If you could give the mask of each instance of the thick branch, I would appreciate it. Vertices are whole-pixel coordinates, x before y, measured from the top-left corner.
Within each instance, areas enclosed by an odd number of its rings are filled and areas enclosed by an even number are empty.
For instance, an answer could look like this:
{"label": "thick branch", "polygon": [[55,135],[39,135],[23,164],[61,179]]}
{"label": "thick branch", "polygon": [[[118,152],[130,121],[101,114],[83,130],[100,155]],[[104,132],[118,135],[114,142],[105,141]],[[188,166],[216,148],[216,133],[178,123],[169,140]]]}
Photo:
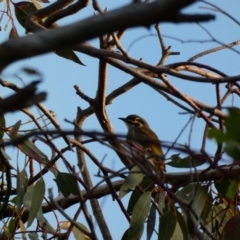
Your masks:
{"label": "thick branch", "polygon": [[[148,27],[152,24],[158,22],[180,22],[178,11],[183,8],[195,2],[194,0],[162,0],[147,4],[131,4],[116,10],[103,14],[88,18],[84,20],[67,26],[46,31],[40,31],[33,35],[31,35],[21,38],[11,39],[0,45],[0,71],[5,67],[14,61],[49,52],[53,50],[69,47],[82,41],[85,41],[97,37],[102,34],[110,33],[115,31],[133,27],[144,26]],[[203,15],[203,20],[208,21],[214,19],[214,15]],[[34,29],[35,25],[31,20],[28,27]]]}
{"label": "thick branch", "polygon": [[46,92],[41,92],[37,94],[36,95],[37,88],[37,84],[41,83],[39,82],[41,81],[34,81],[25,87],[21,89],[16,93],[2,100],[0,100],[0,114],[4,114],[4,113],[16,111],[33,105],[45,100],[47,95]]}
{"label": "thick branch", "polygon": [[[204,170],[197,170],[193,175],[190,171],[174,173],[166,173],[165,176],[166,181],[173,185],[186,185],[190,182],[195,182],[216,181],[225,179],[237,179],[240,174],[240,169],[239,165],[234,167],[227,167],[214,169],[204,173]],[[86,195],[88,199],[96,198],[100,198],[111,194],[111,190],[107,183],[96,188],[89,194],[84,190],[81,191],[82,195],[85,199]],[[78,196],[71,196],[73,197],[65,198],[61,197],[56,200],[62,209],[66,209],[71,206],[75,204],[79,204],[79,200]],[[6,210],[4,214],[1,219],[14,215],[14,209],[9,206]],[[42,205],[43,213],[51,212],[54,208],[46,203]],[[119,191],[120,188],[124,180],[120,180],[112,183],[113,187],[114,187],[115,191]],[[22,221],[27,220],[29,212],[25,211],[22,217]]]}

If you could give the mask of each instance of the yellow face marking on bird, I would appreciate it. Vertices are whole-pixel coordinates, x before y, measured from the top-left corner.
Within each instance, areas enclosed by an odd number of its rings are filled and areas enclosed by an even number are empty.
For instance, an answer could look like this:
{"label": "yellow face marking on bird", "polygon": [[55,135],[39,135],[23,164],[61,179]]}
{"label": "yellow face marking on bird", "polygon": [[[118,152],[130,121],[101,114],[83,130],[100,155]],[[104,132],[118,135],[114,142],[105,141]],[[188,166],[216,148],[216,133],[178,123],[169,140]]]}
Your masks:
{"label": "yellow face marking on bird", "polygon": [[142,127],[144,126],[149,127],[146,121],[140,117],[136,115],[130,115],[125,118],[119,118],[125,122],[128,128],[137,127]]}

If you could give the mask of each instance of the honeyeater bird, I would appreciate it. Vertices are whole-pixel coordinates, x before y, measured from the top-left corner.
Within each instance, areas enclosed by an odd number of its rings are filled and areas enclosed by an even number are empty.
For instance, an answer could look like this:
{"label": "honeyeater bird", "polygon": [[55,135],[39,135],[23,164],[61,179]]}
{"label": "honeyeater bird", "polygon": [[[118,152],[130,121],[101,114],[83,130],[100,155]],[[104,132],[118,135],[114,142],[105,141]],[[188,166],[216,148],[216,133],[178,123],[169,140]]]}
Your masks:
{"label": "honeyeater bird", "polygon": [[156,167],[156,171],[161,172],[165,171],[165,168],[164,157],[160,143],[160,142],[157,136],[149,126],[145,119],[141,118],[140,116],[134,115],[130,115],[125,118],[118,118],[125,122],[128,128],[127,138],[127,142],[129,142],[133,147],[136,146],[136,152],[137,150],[137,146],[140,146],[140,150],[144,153],[148,155],[153,161]]}

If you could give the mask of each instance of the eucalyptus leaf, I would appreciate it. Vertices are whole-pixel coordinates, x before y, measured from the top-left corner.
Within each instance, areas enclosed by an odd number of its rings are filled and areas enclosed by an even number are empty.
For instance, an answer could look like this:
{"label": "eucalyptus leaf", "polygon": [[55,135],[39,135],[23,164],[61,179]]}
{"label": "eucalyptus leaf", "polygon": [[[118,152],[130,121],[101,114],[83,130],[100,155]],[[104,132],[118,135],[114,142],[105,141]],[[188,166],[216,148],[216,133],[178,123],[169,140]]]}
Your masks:
{"label": "eucalyptus leaf", "polygon": [[20,172],[18,172],[17,177],[17,211],[19,212],[21,208],[23,201],[24,195],[27,190],[28,186],[28,178],[25,168]]}
{"label": "eucalyptus leaf", "polygon": [[73,175],[69,173],[59,172],[58,172],[57,176],[56,181],[59,191],[61,191],[64,196],[64,197],[68,197],[70,194],[77,195],[78,195],[78,189],[76,180],[73,176]]}
{"label": "eucalyptus leaf", "polygon": [[201,185],[198,183],[192,183],[194,184],[190,184],[184,187],[176,193],[177,197],[178,197],[187,204],[191,202],[193,203],[192,206],[198,215],[199,216],[200,216],[204,207],[208,194],[208,186],[202,185]]}
{"label": "eucalyptus leaf", "polygon": [[168,162],[167,165],[172,166],[170,167],[183,168],[190,168],[199,166],[203,165],[206,161],[206,158],[201,154],[194,154],[196,155],[188,156],[183,158],[177,157],[174,155],[175,156],[170,159],[173,161]]}
{"label": "eucalyptus leaf", "polygon": [[144,223],[149,213],[150,208],[151,198],[152,193],[148,191],[148,192],[143,193],[136,204],[133,210],[130,226],[128,234],[129,239],[134,240],[140,239],[143,232],[144,224]]}
{"label": "eucalyptus leaf", "polygon": [[163,216],[160,217],[159,224],[159,235],[158,239],[171,239],[171,237],[172,237],[176,227],[177,219],[175,215],[172,211],[168,206],[166,206],[163,211]]}
{"label": "eucalyptus leaf", "polygon": [[119,198],[122,199],[129,191],[131,189],[137,186],[142,180],[145,175],[142,172],[138,166],[134,166],[130,171],[124,182],[121,187],[119,191]]}
{"label": "eucalyptus leaf", "polygon": [[147,228],[147,238],[145,239],[150,240],[154,231],[156,220],[156,211],[157,211],[155,206],[156,205],[152,204],[150,210],[149,217],[148,215]]}
{"label": "eucalyptus leaf", "polygon": [[130,215],[131,215],[136,204],[138,200],[143,193],[143,192],[148,191],[153,191],[154,188],[154,184],[152,180],[149,176],[144,176],[144,177],[139,185],[135,187],[135,188],[132,193],[129,201],[127,210]]}
{"label": "eucalyptus leaf", "polygon": [[34,187],[30,186],[29,186],[27,191],[24,196],[24,200],[23,200],[25,207],[29,210],[28,223],[27,227],[31,226],[31,225],[35,218],[37,218],[37,215],[42,205],[43,200],[45,192],[45,184],[43,179],[41,178],[35,185]]}

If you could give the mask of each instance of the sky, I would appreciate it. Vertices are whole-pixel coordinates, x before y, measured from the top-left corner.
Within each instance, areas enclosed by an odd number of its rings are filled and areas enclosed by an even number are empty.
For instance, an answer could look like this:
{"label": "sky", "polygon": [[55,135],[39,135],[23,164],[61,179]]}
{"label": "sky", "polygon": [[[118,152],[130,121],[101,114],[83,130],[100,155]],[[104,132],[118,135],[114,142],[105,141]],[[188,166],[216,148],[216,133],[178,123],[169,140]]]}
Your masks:
{"label": "sky", "polygon": [[[26,67],[35,69],[42,74],[43,81],[39,87],[39,91],[48,91],[48,97],[44,104],[47,109],[52,110],[56,113],[56,117],[63,129],[72,129],[71,125],[63,120],[67,119],[71,121],[75,119],[78,105],[83,109],[89,107],[87,103],[76,95],[73,86],[78,85],[84,93],[90,97],[94,98],[97,90],[98,70],[98,60],[77,52],[80,59],[87,66],[81,66],[71,61],[59,57],[53,53],[49,53],[17,62],[10,65],[0,75],[5,80],[12,81],[21,87],[21,82],[15,75],[19,76],[25,84],[37,79],[22,72],[22,68]],[[124,117],[130,114],[136,114],[145,118],[162,141],[174,141],[189,119],[190,114],[179,114],[183,111],[164,98],[158,93],[144,84],[141,84],[115,99],[107,108],[107,113],[116,132],[122,134],[126,133],[126,126],[117,118]],[[196,24],[180,24],[164,23],[160,25],[166,46],[171,46],[172,51],[180,52],[180,55],[170,56],[165,64],[185,61],[198,53],[220,45],[215,42],[206,43],[193,42],[193,40],[210,40],[209,35],[200,27]],[[161,51],[154,27],[149,29],[139,28],[127,30],[121,42],[124,48],[129,50],[129,54],[136,59],[142,58],[146,63],[157,64],[161,55]],[[222,14],[200,7],[207,6],[203,3],[198,3],[182,11],[186,13],[208,13],[216,15],[216,20],[202,24],[212,35],[217,40],[226,44],[239,39],[239,26],[230,19]],[[239,57],[240,47],[236,46],[237,53],[231,50],[224,50],[199,58],[196,62],[207,64],[220,70],[230,76],[239,74]],[[177,79],[169,75],[169,81],[182,92],[211,106],[216,106],[215,87],[211,84],[196,83]],[[112,202],[111,196],[99,200],[114,240],[120,238],[129,225],[121,213],[116,202]],[[117,170],[124,167],[114,152],[96,142],[86,145],[99,159],[103,159],[106,166]],[[108,72],[108,81],[107,94],[111,93],[115,89],[131,79],[130,75],[122,72],[109,65]],[[199,152],[201,146],[202,136],[205,125],[203,119],[195,119],[192,129],[190,143],[192,148]],[[240,4],[239,0],[233,0],[229,2],[222,0],[217,1],[212,0],[208,2],[216,4],[238,20]],[[76,14],[58,22],[60,26],[72,23],[93,15],[94,11],[90,5],[87,8]],[[129,3],[131,1],[120,0],[122,1],[98,0],[103,10],[106,6],[109,11]],[[102,130],[98,123],[96,117],[92,114],[83,125],[84,130]],[[7,126],[11,126],[21,118],[23,122],[29,119],[21,113],[15,113],[6,115]],[[10,25],[4,30],[8,20],[5,16],[0,23],[2,30],[0,34],[0,42],[6,41],[10,30]],[[182,144],[188,143],[190,131],[189,125],[177,141]],[[70,160],[72,165],[78,165],[75,153],[68,152],[65,156]],[[47,187],[56,188],[52,174],[47,174]],[[207,145],[207,152],[213,155],[216,149],[214,143],[209,141]],[[15,160],[17,153],[16,149],[9,148],[7,153]],[[0,94],[4,97],[10,94],[10,90],[0,87]],[[93,175],[97,173],[97,168],[89,161],[89,170]],[[25,35],[24,29],[14,20],[21,37]],[[62,140],[55,141],[61,149],[65,146]],[[98,38],[89,42],[98,48]],[[60,171],[66,171],[64,164],[59,163]],[[235,96],[233,105],[238,106],[239,101]],[[231,98],[226,102],[225,106],[232,106]],[[128,197],[124,197],[123,202],[127,207]],[[223,95],[225,88],[225,83],[220,87]],[[34,113],[38,114],[36,107],[30,108]],[[93,177],[94,185],[98,182],[99,178]],[[169,38],[169,36],[188,42],[183,42]],[[167,168],[167,172],[173,172],[177,169]],[[74,208],[69,208],[69,214],[74,213]],[[170,157],[174,152],[170,151],[166,157]],[[84,223],[84,218],[80,216],[79,221]],[[0,5],[0,9],[3,9],[4,0]],[[50,151],[46,148],[46,153],[50,155]],[[60,220],[64,219],[60,216]]]}

